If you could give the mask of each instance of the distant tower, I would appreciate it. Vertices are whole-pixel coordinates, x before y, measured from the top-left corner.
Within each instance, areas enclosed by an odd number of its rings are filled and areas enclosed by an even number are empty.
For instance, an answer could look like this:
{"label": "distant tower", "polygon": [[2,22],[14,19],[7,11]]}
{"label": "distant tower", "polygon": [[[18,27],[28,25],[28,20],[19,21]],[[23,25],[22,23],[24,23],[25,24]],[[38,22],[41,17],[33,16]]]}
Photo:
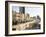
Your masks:
{"label": "distant tower", "polygon": [[24,14],[25,12],[25,7],[20,7],[19,10],[20,8],[19,12]]}

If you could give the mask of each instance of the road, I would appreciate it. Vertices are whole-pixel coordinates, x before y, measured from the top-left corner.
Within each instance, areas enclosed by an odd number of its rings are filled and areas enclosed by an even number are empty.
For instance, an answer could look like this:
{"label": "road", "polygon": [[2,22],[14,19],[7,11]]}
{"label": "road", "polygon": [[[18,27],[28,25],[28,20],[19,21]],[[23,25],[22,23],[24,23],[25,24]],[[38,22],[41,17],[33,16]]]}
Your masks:
{"label": "road", "polygon": [[35,19],[34,21],[30,22],[23,23],[21,24],[13,25],[12,27],[17,30],[21,30],[30,29],[33,27],[33,28],[38,28],[38,24],[37,27],[35,27],[35,23],[37,23]]}

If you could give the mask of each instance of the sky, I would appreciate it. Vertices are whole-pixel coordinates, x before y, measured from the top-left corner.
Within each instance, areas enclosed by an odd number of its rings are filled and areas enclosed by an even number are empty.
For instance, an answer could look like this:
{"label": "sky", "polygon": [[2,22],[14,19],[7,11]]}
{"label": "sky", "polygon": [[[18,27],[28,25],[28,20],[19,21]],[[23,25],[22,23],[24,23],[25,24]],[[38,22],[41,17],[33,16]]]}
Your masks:
{"label": "sky", "polygon": [[19,12],[19,7],[17,6],[12,6],[12,10],[18,12]]}
{"label": "sky", "polygon": [[[25,13],[26,13],[30,14],[30,16],[35,16],[40,15],[41,9],[40,7],[25,7]],[[19,7],[18,6],[14,6],[12,7],[13,11],[19,12]]]}

